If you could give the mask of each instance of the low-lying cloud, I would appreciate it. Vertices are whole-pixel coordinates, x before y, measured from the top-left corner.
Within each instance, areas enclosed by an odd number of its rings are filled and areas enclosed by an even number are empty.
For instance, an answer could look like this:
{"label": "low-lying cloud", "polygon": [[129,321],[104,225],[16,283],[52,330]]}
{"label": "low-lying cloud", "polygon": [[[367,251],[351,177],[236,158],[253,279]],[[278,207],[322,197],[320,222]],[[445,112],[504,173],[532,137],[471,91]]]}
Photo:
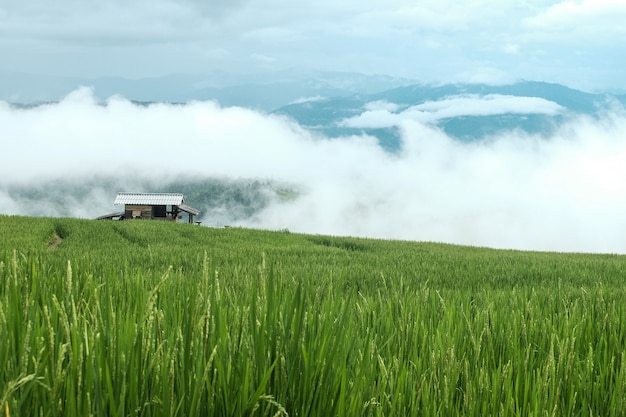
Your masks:
{"label": "low-lying cloud", "polygon": [[317,96],[303,97],[298,98],[290,103],[288,104],[299,104],[315,102],[321,101],[325,99],[326,98],[320,95],[315,95]]}
{"label": "low-lying cloud", "polygon": [[[0,168],[0,213],[17,214],[28,210],[6,190],[17,184],[34,186],[51,179],[79,179],[94,175],[111,175],[120,178],[263,178],[291,183],[301,192],[299,198],[289,202],[277,202],[236,225],[277,230],[286,229],[296,232],[444,242],[504,248],[541,250],[626,253],[626,115],[623,109],[614,109],[600,119],[582,117],[564,126],[548,139],[514,133],[473,143],[457,142],[422,120],[407,117],[396,122],[402,132],[402,148],[395,154],[384,151],[373,137],[359,136],[331,139],[316,135],[286,118],[239,108],[222,108],[211,102],[194,102],[182,105],[164,104],[138,105],[116,96],[99,105],[89,89],[80,89],[58,103],[21,110],[0,102],[3,156]],[[416,111],[453,115],[458,101],[425,105]],[[89,217],[103,214],[109,208],[80,209],[66,214]],[[380,103],[369,111],[394,111],[394,107]]]}
{"label": "low-lying cloud", "polygon": [[428,101],[408,108],[398,113],[398,106],[387,102],[375,102],[367,104],[364,112],[357,116],[352,117],[342,121],[341,126],[356,128],[383,128],[397,126],[408,120],[426,123],[432,123],[442,119],[464,116],[486,116],[502,114],[537,114],[554,115],[564,111],[563,107],[556,103],[542,98],[534,97],[523,97],[492,94],[484,96],[471,95],[451,97],[436,101]]}

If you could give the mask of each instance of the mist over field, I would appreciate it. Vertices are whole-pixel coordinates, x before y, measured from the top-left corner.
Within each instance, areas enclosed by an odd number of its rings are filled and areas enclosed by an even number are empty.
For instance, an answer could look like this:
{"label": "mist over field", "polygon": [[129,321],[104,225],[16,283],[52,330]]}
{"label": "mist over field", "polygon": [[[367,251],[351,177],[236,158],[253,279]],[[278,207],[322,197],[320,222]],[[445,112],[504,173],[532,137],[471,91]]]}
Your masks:
{"label": "mist over field", "polygon": [[[95,217],[116,209],[111,205],[117,191],[141,192],[146,183],[170,193],[169,184],[214,179],[235,182],[265,181],[290,187],[296,198],[284,199],[270,197],[253,214],[232,216],[224,209],[218,222],[203,212],[203,225],[219,224],[308,233],[444,242],[502,248],[561,251],[626,253],[626,137],[626,114],[620,105],[610,106],[597,117],[578,116],[557,129],[556,133],[547,138],[514,131],[468,143],[455,140],[433,125],[401,112],[394,120],[401,133],[401,149],[388,153],[372,136],[360,135],[330,139],[307,130],[290,118],[236,107],[224,108],[213,102],[192,102],[185,104],[136,104],[118,96],[99,104],[90,88],[75,91],[60,102],[25,108],[0,103],[0,123],[4,131],[4,155],[0,170],[0,212],[7,214]],[[55,181],[66,184],[56,199],[65,200],[67,212],[45,211],[45,204],[17,198],[14,190],[32,189],[44,194],[47,187],[53,188]],[[92,178],[110,178],[103,186],[86,188]],[[462,113],[458,100],[454,101],[454,114]],[[475,111],[476,97],[466,111]],[[549,112],[558,111],[557,106],[544,106]],[[437,112],[446,112],[439,103]]]}

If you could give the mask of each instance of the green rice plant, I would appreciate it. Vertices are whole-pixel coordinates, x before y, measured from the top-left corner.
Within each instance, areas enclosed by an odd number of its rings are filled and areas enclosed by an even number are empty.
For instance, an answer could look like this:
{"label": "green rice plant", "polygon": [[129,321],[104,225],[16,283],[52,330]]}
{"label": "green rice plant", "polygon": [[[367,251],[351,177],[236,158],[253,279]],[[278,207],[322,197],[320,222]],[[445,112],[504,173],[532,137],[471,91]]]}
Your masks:
{"label": "green rice plant", "polygon": [[[580,415],[620,416],[626,408],[626,347],[624,275],[626,260],[624,256],[503,251],[429,243],[400,242],[235,229],[218,229],[154,222],[103,222],[68,219],[38,219],[0,216],[0,409],[7,415],[75,416],[90,415],[350,416],[441,415],[563,416]],[[51,246],[47,243],[56,235],[62,240]]]}

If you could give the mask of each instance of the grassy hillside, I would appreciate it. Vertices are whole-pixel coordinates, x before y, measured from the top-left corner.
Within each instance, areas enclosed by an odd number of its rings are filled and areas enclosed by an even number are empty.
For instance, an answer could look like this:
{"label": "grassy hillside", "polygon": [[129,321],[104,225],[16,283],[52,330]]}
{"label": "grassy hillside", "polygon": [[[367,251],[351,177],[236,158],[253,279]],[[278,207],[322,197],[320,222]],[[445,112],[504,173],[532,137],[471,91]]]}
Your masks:
{"label": "grassy hillside", "polygon": [[7,415],[78,416],[91,415],[229,415],[351,416],[358,415],[621,415],[626,407],[626,291],[625,256],[518,252],[425,243],[397,242],[236,229],[213,229],[192,225],[142,221],[120,222],[0,216],[0,408]]}

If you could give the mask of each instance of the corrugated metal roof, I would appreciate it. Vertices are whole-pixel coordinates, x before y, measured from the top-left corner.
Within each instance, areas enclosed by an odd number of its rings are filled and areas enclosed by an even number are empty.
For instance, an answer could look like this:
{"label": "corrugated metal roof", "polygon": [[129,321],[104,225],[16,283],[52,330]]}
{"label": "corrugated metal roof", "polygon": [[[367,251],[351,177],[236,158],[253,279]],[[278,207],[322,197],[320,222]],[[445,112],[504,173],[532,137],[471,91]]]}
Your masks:
{"label": "corrugated metal roof", "polygon": [[182,204],[179,206],[180,210],[181,210],[195,216],[196,214],[197,216],[200,212],[201,211],[186,205]]}
{"label": "corrugated metal roof", "polygon": [[163,193],[120,193],[119,192],[114,202],[115,205],[130,204],[160,205],[180,205],[184,202],[183,194]]}
{"label": "corrugated metal roof", "polygon": [[126,213],[124,212],[115,212],[117,213],[112,213],[100,216],[96,218],[96,220],[113,219],[111,218],[123,216]]}

